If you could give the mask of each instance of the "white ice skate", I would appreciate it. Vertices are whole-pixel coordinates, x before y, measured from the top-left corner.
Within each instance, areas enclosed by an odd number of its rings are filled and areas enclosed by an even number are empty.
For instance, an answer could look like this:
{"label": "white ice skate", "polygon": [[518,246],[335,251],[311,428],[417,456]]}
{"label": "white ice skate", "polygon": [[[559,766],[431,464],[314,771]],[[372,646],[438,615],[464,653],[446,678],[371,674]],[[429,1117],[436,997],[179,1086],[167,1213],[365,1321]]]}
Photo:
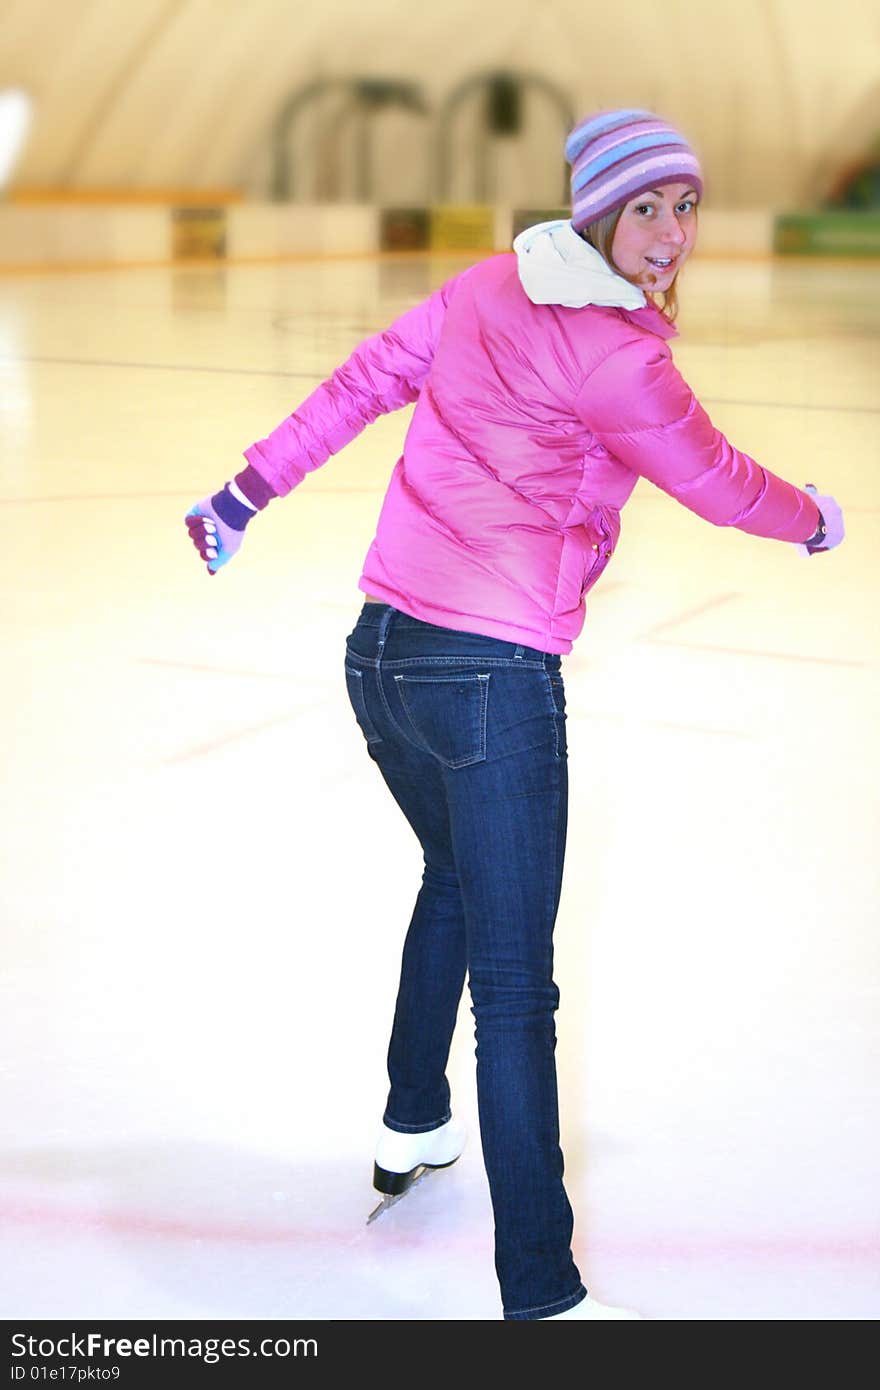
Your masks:
{"label": "white ice skate", "polygon": [[644,1320],[643,1316],[636,1311],[620,1307],[601,1304],[588,1294],[581,1302],[559,1314],[553,1315],[549,1318],[540,1320]]}
{"label": "white ice skate", "polygon": [[453,1117],[445,1124],[433,1130],[422,1133],[406,1134],[392,1130],[383,1123],[376,1143],[373,1185],[384,1196],[382,1201],[366,1219],[369,1224],[398,1201],[426,1176],[436,1169],[448,1167],[457,1160],[463,1150],[465,1142],[465,1128]]}

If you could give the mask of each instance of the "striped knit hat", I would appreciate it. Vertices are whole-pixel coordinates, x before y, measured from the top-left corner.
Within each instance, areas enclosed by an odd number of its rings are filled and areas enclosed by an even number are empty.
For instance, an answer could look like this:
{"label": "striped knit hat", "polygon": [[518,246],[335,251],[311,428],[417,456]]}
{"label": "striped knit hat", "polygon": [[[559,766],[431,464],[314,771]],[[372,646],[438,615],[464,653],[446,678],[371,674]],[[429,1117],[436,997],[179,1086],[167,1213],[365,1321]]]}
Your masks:
{"label": "striped knit hat", "polygon": [[703,189],[701,170],[696,156],[682,135],[652,113],[640,110],[601,111],[584,119],[568,136],[565,148],[566,159],[571,164],[572,226],[577,230],[621,207],[640,192],[665,183],[689,180],[701,197]]}

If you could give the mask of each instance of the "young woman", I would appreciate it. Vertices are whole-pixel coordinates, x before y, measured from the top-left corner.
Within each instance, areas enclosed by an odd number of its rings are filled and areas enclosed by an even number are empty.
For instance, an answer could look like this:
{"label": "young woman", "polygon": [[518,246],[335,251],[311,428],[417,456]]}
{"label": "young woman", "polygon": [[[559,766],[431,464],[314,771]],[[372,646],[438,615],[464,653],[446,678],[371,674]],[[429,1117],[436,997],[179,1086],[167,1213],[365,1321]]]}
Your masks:
{"label": "young woman", "polygon": [[388,1059],[390,1088],[375,1155],[374,1183],[382,1193],[402,1192],[418,1170],[455,1161],[464,1143],[444,1071],[466,973],[475,1021],[480,1136],[495,1218],[495,1259],[505,1320],[640,1317],[599,1303],[588,1296],[570,1252],[573,1218],[563,1181],[557,1105],[552,934],[561,892],[568,805],[566,707],[561,663],[585,623],[585,599],[614,555],[623,505],[643,476],[711,523],[802,547],[804,555],[832,548],[843,539],[842,513],[832,497],[811,497],[738,451],[716,430],[671,361],[677,275],[694,247],[703,177],[684,137],[648,111],[624,110],[593,114],[570,134],[565,151],[572,168],[572,218],[530,228],[515,239],[514,250],[473,265],[364,344],[274,432],[245,451],[248,466],[219,492],[195,505],[186,520],[193,541],[212,575],[236,553],[250,519],[274,497],[285,495],[381,414],[416,401],[402,456],[394,468],[359,584],[366,601],[346,643],[344,679],[366,748],[421,843],[425,872],[406,938]]}

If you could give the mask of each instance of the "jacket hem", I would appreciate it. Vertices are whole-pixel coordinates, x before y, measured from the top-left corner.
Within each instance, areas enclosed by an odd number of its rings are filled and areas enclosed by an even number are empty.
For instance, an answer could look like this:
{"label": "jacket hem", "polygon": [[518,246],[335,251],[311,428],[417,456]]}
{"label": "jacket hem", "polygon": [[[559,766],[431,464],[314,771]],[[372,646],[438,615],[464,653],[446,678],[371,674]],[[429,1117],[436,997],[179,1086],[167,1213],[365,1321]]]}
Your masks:
{"label": "jacket hem", "polygon": [[361,574],[358,586],[363,593],[374,596],[412,617],[433,625],[519,643],[553,654],[566,655],[572,651],[573,641],[560,637],[555,637],[509,621],[486,618],[481,615],[463,614],[401,594],[380,581]]}

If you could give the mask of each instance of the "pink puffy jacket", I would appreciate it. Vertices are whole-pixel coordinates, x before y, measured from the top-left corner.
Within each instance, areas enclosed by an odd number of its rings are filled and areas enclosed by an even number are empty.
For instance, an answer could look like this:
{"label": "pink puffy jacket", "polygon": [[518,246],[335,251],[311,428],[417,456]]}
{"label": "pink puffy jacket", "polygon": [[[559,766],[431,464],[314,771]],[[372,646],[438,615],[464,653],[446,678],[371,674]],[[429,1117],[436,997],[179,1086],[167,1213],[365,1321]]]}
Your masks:
{"label": "pink puffy jacket", "polygon": [[531,302],[519,280],[516,255],[505,252],[466,269],[375,337],[368,339],[274,432],[245,451],[246,459],[280,496],[286,494],[379,415],[417,401],[401,456],[395,465],[359,583],[360,589],[428,623],[507,639],[553,653],[568,654],[585,621],[584,597],[606,568],[618,540],[621,510],[642,475],[706,520],[763,537],[801,543],[817,529],[818,511],[810,496],[737,451],[712,424],[673,364],[666,340],[678,333],[656,308],[574,307]]}

